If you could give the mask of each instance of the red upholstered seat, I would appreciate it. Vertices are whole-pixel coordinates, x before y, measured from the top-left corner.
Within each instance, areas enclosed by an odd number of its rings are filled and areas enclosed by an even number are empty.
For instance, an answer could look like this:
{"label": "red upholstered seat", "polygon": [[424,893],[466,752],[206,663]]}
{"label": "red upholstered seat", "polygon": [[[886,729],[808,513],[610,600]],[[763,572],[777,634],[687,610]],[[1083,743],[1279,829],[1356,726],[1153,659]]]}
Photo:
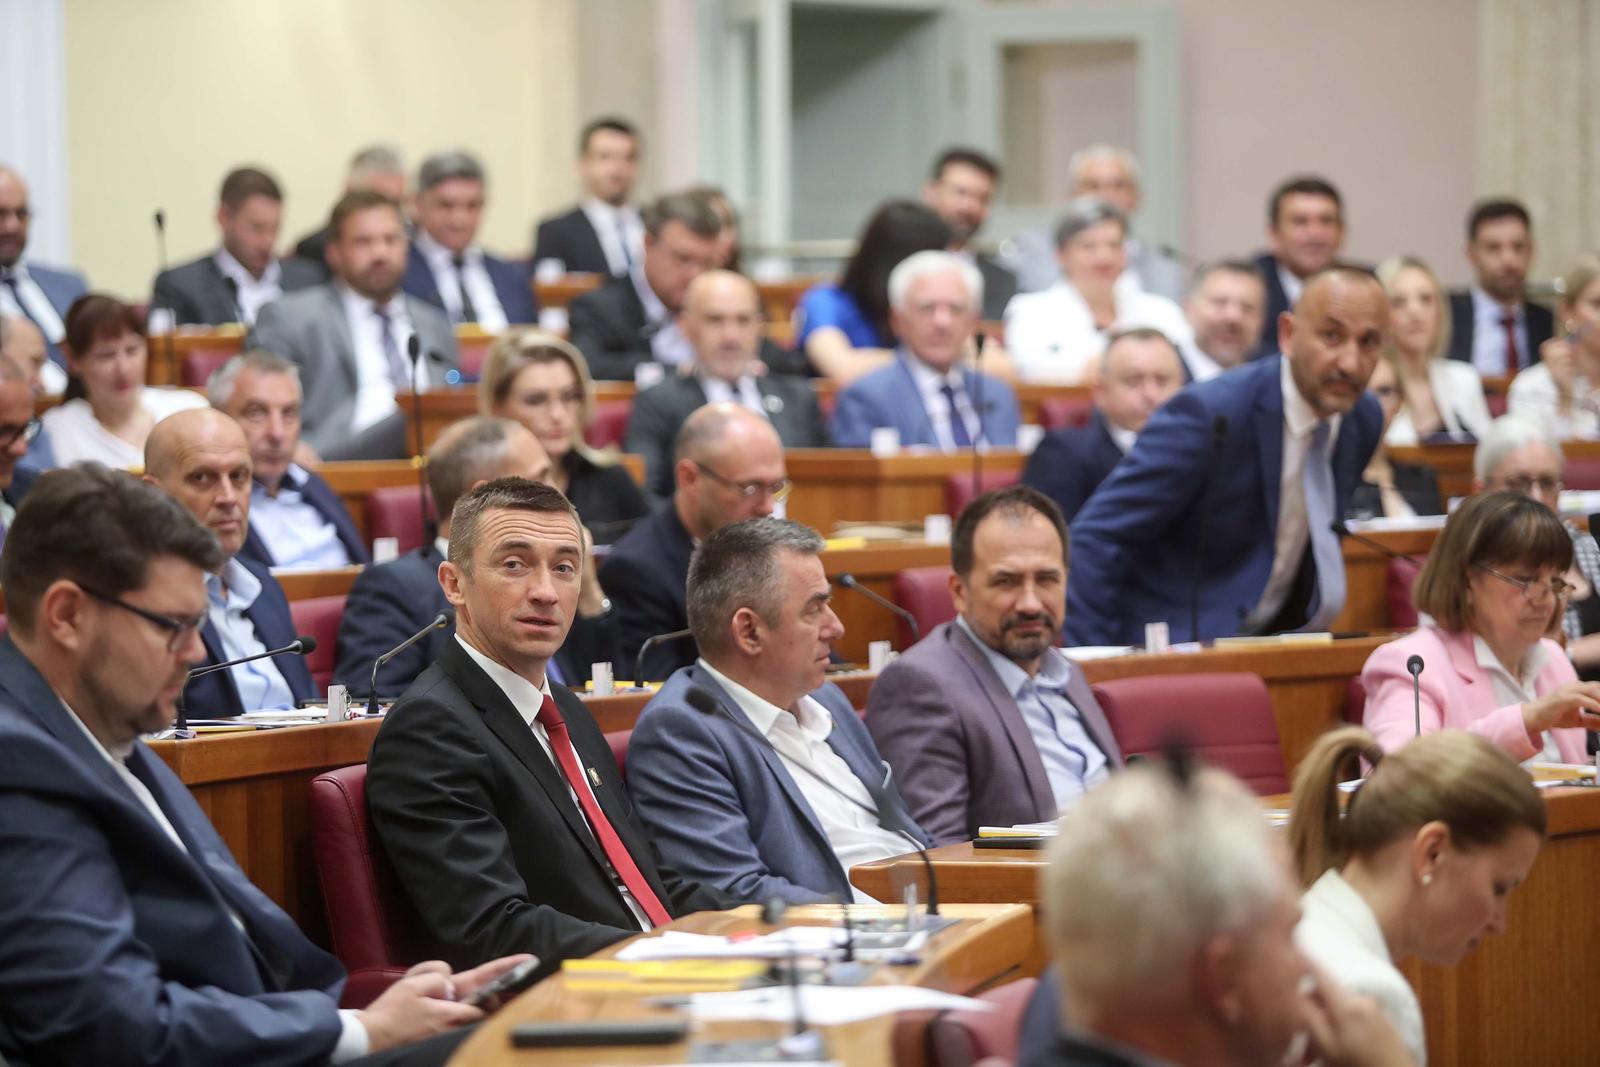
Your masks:
{"label": "red upholstered seat", "polygon": [[983,469],[978,480],[978,492],[974,493],[974,480],[970,471],[950,475],[947,480],[945,493],[947,513],[956,517],[978,494],[1016,484],[1020,479],[1020,471],[1014,470],[1007,471]]}
{"label": "red upholstered seat", "polygon": [[945,1012],[936,1016],[930,1025],[929,1046],[931,1053],[930,1067],[971,1067],[992,1057],[1006,1063],[1016,1063],[1022,1017],[1038,983],[1035,978],[1024,978],[985,992],[976,998],[993,1006],[994,1010],[986,1012]]}
{"label": "red upholstered seat", "polygon": [[1419,615],[1412,598],[1412,589],[1424,561],[1410,557],[1391,559],[1388,563],[1386,574],[1386,600],[1388,612],[1389,626],[1396,629],[1415,628],[1419,622]]}
{"label": "red upholstered seat", "polygon": [[1508,398],[1506,394],[1498,392],[1488,392],[1485,397],[1486,405],[1492,418],[1498,418],[1506,414],[1508,410]]}
{"label": "red upholstered seat", "polygon": [[350,973],[340,1005],[349,1008],[364,1008],[425,955],[420,945],[420,921],[395,877],[370,822],[365,799],[366,764],[329,771],[310,782],[309,811],[314,859],[327,916],[333,952]]}
{"label": "red upholstered seat", "polygon": [[605,737],[611,749],[613,756],[624,781],[626,780],[626,758],[632,730],[623,730],[605,733]]}
{"label": "red upholstered seat", "polygon": [[[384,537],[395,537],[399,543],[399,550],[402,554],[420,547],[424,537],[423,522],[419,504],[420,487],[412,486],[394,486],[375,489],[368,494],[364,505],[368,540]],[[428,515],[433,518],[434,513],[430,497]]]}
{"label": "red upholstered seat", "polygon": [[[187,387],[204,387],[213,373],[238,351],[231,349],[219,349],[197,348],[184,354],[178,372],[179,385]],[[160,340],[152,340],[151,345],[161,344]]]}
{"label": "red upholstered seat", "polygon": [[1039,407],[1039,421],[1041,426],[1048,431],[1057,429],[1082,427],[1088,424],[1093,414],[1093,402],[1088,394],[1052,397],[1042,400]]}
{"label": "red upholstered seat", "polygon": [[306,658],[306,664],[319,693],[325,694],[336,665],[336,644],[339,625],[346,599],[343,595],[303,599],[290,602],[290,613],[297,633],[313,637],[317,642],[317,649]]}
{"label": "red upholstered seat", "polygon": [[1563,469],[1563,483],[1567,489],[1585,491],[1600,490],[1600,457],[1568,456]]}
{"label": "red upholstered seat", "polygon": [[481,377],[482,367],[486,359],[488,351],[496,338],[490,337],[474,338],[466,340],[458,340],[458,365],[464,380],[475,381]]}
{"label": "red upholstered seat", "polygon": [[[954,618],[955,611],[949,588],[951,569],[948,565],[906,569],[898,573],[893,580],[891,599],[909,612],[916,619],[922,635],[926,636],[935,627]],[[904,621],[897,624],[900,647],[908,647],[912,642],[912,636]]]}
{"label": "red upholstered seat", "polygon": [[1206,762],[1236,774],[1261,796],[1288,792],[1289,784],[1270,697],[1263,679],[1252,673],[1205,673],[1181,675],[1152,675],[1111,680],[1092,687],[1124,756],[1154,754],[1173,742],[1185,743]]}
{"label": "red upholstered seat", "polygon": [[584,434],[586,442],[594,448],[622,447],[631,415],[632,400],[623,400],[597,404]]}

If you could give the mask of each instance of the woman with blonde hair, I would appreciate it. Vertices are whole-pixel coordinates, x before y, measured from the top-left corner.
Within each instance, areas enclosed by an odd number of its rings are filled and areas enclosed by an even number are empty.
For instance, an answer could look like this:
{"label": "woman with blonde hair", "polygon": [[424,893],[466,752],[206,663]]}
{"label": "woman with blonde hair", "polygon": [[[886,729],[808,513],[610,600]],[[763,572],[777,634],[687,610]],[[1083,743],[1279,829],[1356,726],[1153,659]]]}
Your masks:
{"label": "woman with blonde hair", "polygon": [[[1289,833],[1296,867],[1305,891],[1296,938],[1303,952],[1346,989],[1372,996],[1396,1025],[1418,1065],[1426,1063],[1425,1035],[1418,998],[1396,964],[1411,957],[1441,967],[1455,964],[1487,934],[1504,932],[1508,894],[1528,876],[1546,832],[1546,807],[1527,773],[1502,751],[1481,736],[1457,730],[1435,731],[1387,755],[1369,731],[1349,726],[1322,735],[1299,765],[1294,776]],[[1358,774],[1362,759],[1371,765],[1366,778],[1341,808],[1339,782]]]}
{"label": "woman with blonde hair", "polygon": [[1405,402],[1385,433],[1385,443],[1392,446],[1414,445],[1438,433],[1481,433],[1491,420],[1479,371],[1469,362],[1449,359],[1450,321],[1444,291],[1432,269],[1423,261],[1413,256],[1398,256],[1381,263],[1375,271],[1389,298],[1391,314],[1391,353]]}
{"label": "woman with blonde hair", "polygon": [[1600,257],[1588,254],[1575,263],[1560,280],[1561,295],[1557,305],[1558,334],[1540,346],[1540,361],[1520,371],[1508,391],[1508,413],[1529,416],[1546,424],[1555,440],[1600,438]]}
{"label": "woman with blonde hair", "polygon": [[584,434],[593,415],[592,381],[582,352],[562,338],[532,327],[507,330],[492,344],[486,356],[479,383],[479,408],[482,413],[508,418],[523,424],[540,442],[552,461],[552,484],[570,499],[598,545],[612,543],[651,507],[613,450],[599,450],[587,444]]}

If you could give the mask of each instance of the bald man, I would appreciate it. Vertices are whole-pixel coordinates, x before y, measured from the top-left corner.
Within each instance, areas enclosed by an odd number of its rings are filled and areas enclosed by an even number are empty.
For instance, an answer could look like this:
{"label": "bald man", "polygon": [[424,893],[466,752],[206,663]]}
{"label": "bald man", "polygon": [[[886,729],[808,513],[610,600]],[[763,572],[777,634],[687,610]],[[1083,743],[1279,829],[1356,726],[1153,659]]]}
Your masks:
{"label": "bald man", "polygon": [[[790,491],[781,442],[768,419],[730,402],[702,406],[685,421],[674,443],[675,491],[670,501],[632,529],[613,546],[599,573],[615,610],[622,657],[617,674],[631,673],[640,648],[649,637],[687,629],[686,586],[689,564],[694,545],[722,527],[745,519],[769,516]],[[644,657],[644,680],[663,680],[680,667],[696,662],[694,640],[684,637],[658,644]]]}
{"label": "bald man", "polygon": [[30,434],[38,432],[33,412],[33,397],[24,371],[9,359],[0,356],[0,548],[14,518],[19,496],[16,475],[18,465],[28,453]]}
{"label": "bald man", "polygon": [[[207,666],[282,647],[295,640],[296,632],[285,595],[265,565],[237,557],[247,537],[252,468],[249,445],[240,426],[228,415],[208,408],[183,411],[159,422],[145,441],[145,478],[175,498],[216,537],[226,558],[220,570],[207,576],[207,621],[201,631]],[[248,711],[290,709],[319,696],[302,655],[286,655],[247,663],[191,680],[183,691],[184,708],[191,717],[228,717]]]}
{"label": "bald man", "polygon": [[36,324],[46,338],[50,357],[58,366],[65,367],[65,358],[59,347],[64,335],[64,316],[73,301],[87,292],[87,281],[81,273],[73,270],[46,267],[25,258],[32,212],[28,187],[20,173],[0,163],[0,315],[24,317]]}
{"label": "bald man", "polygon": [[1345,602],[1344,570],[1339,541],[1331,526],[1339,521],[1382,432],[1379,403],[1364,391],[1389,331],[1389,312],[1383,290],[1370,271],[1337,265],[1309,277],[1297,305],[1276,321],[1279,354],[1187,388],[1154,413],[1122,462],[1091,496],[1074,523],[1066,631],[1069,645],[1140,644],[1146,623],[1166,622],[1173,641],[1236,635],[1328,630]]}
{"label": "bald man", "polygon": [[674,441],[689,414],[709,402],[727,402],[739,405],[768,420],[786,448],[828,447],[831,441],[811,384],[803,378],[766,372],[759,355],[764,320],[759,294],[752,280],[731,271],[715,270],[698,275],[690,284],[677,322],[694,351],[694,359],[683,374],[671,376],[635,396],[624,449],[645,456],[648,490],[662,500],[674,492]]}

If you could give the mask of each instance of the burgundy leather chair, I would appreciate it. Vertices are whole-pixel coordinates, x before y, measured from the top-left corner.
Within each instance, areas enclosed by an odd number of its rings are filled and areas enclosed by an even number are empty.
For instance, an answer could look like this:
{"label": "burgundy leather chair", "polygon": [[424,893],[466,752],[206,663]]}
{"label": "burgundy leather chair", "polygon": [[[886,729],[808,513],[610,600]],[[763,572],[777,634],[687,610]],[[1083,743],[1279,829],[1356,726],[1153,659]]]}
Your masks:
{"label": "burgundy leather chair", "polygon": [[586,442],[594,448],[603,448],[613,446],[620,448],[623,443],[631,416],[632,400],[624,400],[597,404],[584,435]]}
{"label": "burgundy leather chair", "polygon": [[421,946],[421,923],[393,872],[372,827],[365,800],[366,764],[329,771],[310,782],[309,807],[313,853],[329,926],[332,951],[350,973],[340,1006],[363,1009],[426,954]]}
{"label": "burgundy leather chair", "polygon": [[1600,458],[1590,457],[1569,456],[1564,464],[1562,481],[1567,489],[1589,491],[1600,489]]}
{"label": "burgundy leather chair", "polygon": [[1051,397],[1041,401],[1039,408],[1039,423],[1047,431],[1066,428],[1077,428],[1087,425],[1093,416],[1093,401],[1087,394]]}
{"label": "burgundy leather chair", "polygon": [[978,480],[978,493],[974,492],[974,480],[970,471],[952,474],[946,479],[946,513],[953,517],[959,515],[978,494],[1017,484],[1022,473],[1018,470],[1007,471],[983,469]]}
{"label": "burgundy leather chair", "polygon": [[[220,349],[194,349],[183,355],[178,371],[179,385],[187,387],[204,387],[213,373],[233,356],[238,354],[238,350]],[[162,343],[159,339],[150,341],[152,346]]]}
{"label": "burgundy leather chair", "polygon": [[1259,795],[1286,793],[1290,787],[1270,697],[1264,680],[1251,673],[1200,673],[1181,675],[1151,675],[1110,680],[1092,687],[1124,756],[1157,754],[1170,742],[1181,741],[1203,760],[1237,775]]}
{"label": "burgundy leather chair", "polygon": [[971,1067],[992,1057],[1008,1063],[1016,1063],[1022,1017],[1038,983],[1036,978],[1023,978],[983,993],[976,998],[992,1005],[994,1010],[985,1012],[945,1012],[936,1016],[930,1026],[930,1067]]}
{"label": "burgundy leather chair", "polygon": [[1413,601],[1412,588],[1425,560],[1407,556],[1401,559],[1390,559],[1386,572],[1386,602],[1390,627],[1397,629],[1415,628],[1419,623],[1419,614]]}
{"label": "burgundy leather chair", "polygon": [[317,643],[316,651],[305,657],[307,667],[319,693],[325,694],[336,665],[336,645],[339,626],[346,599],[344,595],[311,598],[289,602],[290,612],[297,633],[313,637]]}
{"label": "burgundy leather chair", "polygon": [[[902,570],[893,579],[891,600],[908,611],[916,620],[923,637],[940,624],[955,618],[955,610],[949,590],[949,579],[952,572],[950,566],[932,566]],[[897,623],[900,647],[909,647],[912,642],[912,635],[908,626],[903,621]]]}
{"label": "burgundy leather chair", "polygon": [[[364,506],[368,541],[383,537],[395,537],[399,543],[399,551],[403,554],[421,546],[424,535],[423,522],[419,505],[421,489],[415,486],[392,486],[375,489],[368,493]],[[428,507],[429,517],[435,517],[430,495]]]}
{"label": "burgundy leather chair", "polygon": [[610,747],[616,763],[625,784],[626,778],[626,758],[632,730],[610,731],[604,735]]}

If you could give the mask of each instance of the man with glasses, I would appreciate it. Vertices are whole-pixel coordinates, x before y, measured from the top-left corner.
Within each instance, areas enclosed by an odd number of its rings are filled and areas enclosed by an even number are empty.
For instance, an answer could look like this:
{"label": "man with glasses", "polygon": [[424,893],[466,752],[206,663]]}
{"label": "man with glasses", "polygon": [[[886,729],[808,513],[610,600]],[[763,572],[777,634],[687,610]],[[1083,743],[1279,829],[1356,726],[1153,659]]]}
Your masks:
{"label": "man with glasses", "polygon": [[0,315],[14,315],[24,317],[35,324],[48,342],[50,358],[60,366],[65,367],[65,358],[59,346],[64,337],[64,318],[72,302],[89,291],[86,280],[80,272],[45,267],[26,260],[24,255],[29,237],[29,225],[32,217],[28,187],[19,173],[0,162]]}
{"label": "man with glasses", "polygon": [[[782,444],[768,420],[736,404],[727,401],[703,406],[686,420],[675,442],[675,492],[671,500],[614,544],[599,574],[615,608],[624,670],[632,671],[641,646],[650,638],[687,629],[686,583],[693,546],[722,527],[745,519],[770,516],[793,488],[786,475]],[[661,680],[697,659],[693,640],[683,637],[653,645],[644,659],[643,673],[646,680]]]}
{"label": "man with glasses", "polygon": [[33,414],[33,397],[25,372],[9,359],[0,355],[0,549],[4,544],[6,534],[13,520],[23,486],[18,485],[17,470],[19,462],[28,454],[29,444],[38,434],[40,424]]}

